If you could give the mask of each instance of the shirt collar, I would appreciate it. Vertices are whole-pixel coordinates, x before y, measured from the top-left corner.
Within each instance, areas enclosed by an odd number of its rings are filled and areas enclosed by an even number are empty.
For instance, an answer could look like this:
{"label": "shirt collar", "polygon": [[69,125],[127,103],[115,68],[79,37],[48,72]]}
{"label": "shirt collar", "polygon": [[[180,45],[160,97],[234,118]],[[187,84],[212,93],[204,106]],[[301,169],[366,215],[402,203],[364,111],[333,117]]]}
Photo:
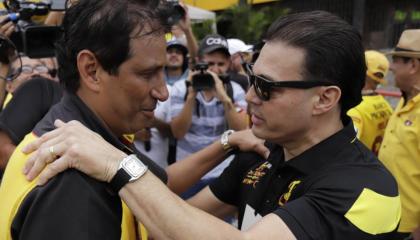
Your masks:
{"label": "shirt collar", "polygon": [[347,144],[351,144],[356,139],[356,135],[352,122],[342,129],[299,155],[285,162],[285,166],[288,166],[306,175],[316,171],[333,162],[337,161],[337,158],[334,156]]}

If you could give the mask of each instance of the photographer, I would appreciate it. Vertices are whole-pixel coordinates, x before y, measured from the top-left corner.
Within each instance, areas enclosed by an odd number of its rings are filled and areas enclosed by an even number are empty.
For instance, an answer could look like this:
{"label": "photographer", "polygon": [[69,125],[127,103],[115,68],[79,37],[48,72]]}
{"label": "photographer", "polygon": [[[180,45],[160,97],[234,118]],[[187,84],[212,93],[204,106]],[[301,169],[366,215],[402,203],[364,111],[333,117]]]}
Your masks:
{"label": "photographer", "polygon": [[[31,131],[37,122],[42,118],[52,105],[56,103],[61,98],[62,92],[58,82],[53,80],[57,80],[56,73],[55,59],[51,58],[32,59],[26,56],[19,56],[17,50],[14,45],[8,38],[15,29],[14,23],[10,21],[0,26],[0,34],[2,34],[0,41],[2,48],[0,55],[1,62],[0,83],[1,97],[1,106],[3,106],[0,116],[0,178],[12,153],[17,145],[21,142],[24,136]],[[7,16],[1,16],[0,21],[1,23]],[[7,97],[3,96],[7,92]]]}
{"label": "photographer", "polygon": [[[174,84],[170,98],[171,106],[171,116],[172,120],[170,124],[174,136],[177,140],[176,159],[178,161],[207,146],[220,137],[227,129],[240,130],[246,128],[246,112],[242,109],[246,109],[245,94],[243,90],[237,83],[225,80],[225,85],[219,76],[226,74],[230,65],[230,57],[226,39],[219,35],[208,35],[202,41],[199,51],[201,61],[208,64],[208,70],[203,74],[200,72],[191,73],[187,81],[179,81]],[[206,175],[203,178],[198,184],[184,194],[183,197],[189,197],[204,187],[220,174],[229,163],[225,161]],[[199,85],[203,85],[201,82],[209,79],[209,75],[212,86],[202,90],[197,90],[194,86]]]}
{"label": "photographer", "polygon": [[[8,64],[8,60],[4,61],[1,61],[0,64],[0,107],[1,105],[2,107],[6,92],[6,77],[8,73],[8,68],[9,68]],[[0,24],[0,36],[5,37],[9,37],[13,32],[15,28],[14,24],[12,22],[8,22],[4,24]],[[7,17],[5,16],[0,16],[0,22],[4,22],[2,21]]]}

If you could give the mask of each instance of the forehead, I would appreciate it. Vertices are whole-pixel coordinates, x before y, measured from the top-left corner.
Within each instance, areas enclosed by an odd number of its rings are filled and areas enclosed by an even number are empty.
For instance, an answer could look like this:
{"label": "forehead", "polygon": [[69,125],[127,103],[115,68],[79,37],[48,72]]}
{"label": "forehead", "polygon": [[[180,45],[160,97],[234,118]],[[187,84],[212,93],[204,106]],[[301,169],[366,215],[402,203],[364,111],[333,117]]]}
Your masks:
{"label": "forehead", "polygon": [[163,34],[151,34],[151,35],[139,37],[140,38],[133,38],[130,42],[130,46],[131,58],[125,62],[135,62],[139,66],[146,68],[148,67],[152,67],[164,65],[166,58],[166,42]]}
{"label": "forehead", "polygon": [[280,41],[270,42],[266,43],[262,49],[258,58],[253,68],[254,73],[258,75],[263,75],[272,79],[273,80],[298,80],[302,79],[302,73],[305,55],[305,51],[300,48],[294,47]]}
{"label": "forehead", "polygon": [[[36,66],[41,64],[42,66],[42,62],[38,59],[33,59],[26,57],[21,57],[22,65],[22,66],[25,65],[32,66]],[[19,60],[15,60],[12,65],[14,67],[19,67],[20,63]]]}
{"label": "forehead", "polygon": [[231,59],[227,55],[222,52],[218,51],[216,51],[214,52],[208,53],[203,55],[203,60],[207,62],[223,62],[228,61]]}

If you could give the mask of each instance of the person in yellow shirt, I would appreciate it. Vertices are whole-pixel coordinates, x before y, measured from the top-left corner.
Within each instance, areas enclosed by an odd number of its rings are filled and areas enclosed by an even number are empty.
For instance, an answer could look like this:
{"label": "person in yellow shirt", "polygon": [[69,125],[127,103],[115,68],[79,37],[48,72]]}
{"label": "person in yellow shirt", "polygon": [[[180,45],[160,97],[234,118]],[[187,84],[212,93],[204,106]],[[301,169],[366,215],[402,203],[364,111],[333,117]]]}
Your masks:
{"label": "person in yellow shirt", "polygon": [[377,155],[380,147],[388,120],[392,113],[392,108],[385,98],[381,95],[380,95],[375,91],[378,85],[386,83],[385,77],[389,68],[389,62],[384,54],[377,51],[370,50],[365,52],[367,69],[364,89],[362,89],[363,100],[359,105],[349,110],[347,113],[352,119],[355,128],[357,132],[358,139],[362,142],[373,152]]}
{"label": "person in yellow shirt", "polygon": [[420,35],[420,29],[414,30],[405,30],[402,34],[395,50],[389,54],[392,55],[392,62],[390,68],[395,77],[396,86],[402,91],[402,97],[389,121],[385,132],[384,139],[379,152],[379,158],[397,179],[402,205],[402,216],[398,231],[402,233],[407,233],[420,230],[420,142]]}

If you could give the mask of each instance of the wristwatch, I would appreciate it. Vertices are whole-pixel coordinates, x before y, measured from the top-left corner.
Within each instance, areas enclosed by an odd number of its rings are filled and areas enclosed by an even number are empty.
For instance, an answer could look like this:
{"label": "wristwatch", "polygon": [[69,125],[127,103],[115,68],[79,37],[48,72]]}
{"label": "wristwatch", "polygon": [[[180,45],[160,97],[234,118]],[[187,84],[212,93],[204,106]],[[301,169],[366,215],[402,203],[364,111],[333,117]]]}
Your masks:
{"label": "wristwatch", "polygon": [[228,136],[232,134],[232,133],[236,131],[233,130],[228,130],[226,131],[222,134],[221,139],[220,141],[222,146],[225,151],[229,151],[232,150],[232,146],[229,144],[228,140]]}
{"label": "wristwatch", "polygon": [[117,171],[117,172],[110,182],[111,187],[114,191],[118,193],[123,186],[129,182],[135,181],[146,173],[148,169],[148,167],[139,160],[136,155],[132,154],[124,158],[121,162]]}

